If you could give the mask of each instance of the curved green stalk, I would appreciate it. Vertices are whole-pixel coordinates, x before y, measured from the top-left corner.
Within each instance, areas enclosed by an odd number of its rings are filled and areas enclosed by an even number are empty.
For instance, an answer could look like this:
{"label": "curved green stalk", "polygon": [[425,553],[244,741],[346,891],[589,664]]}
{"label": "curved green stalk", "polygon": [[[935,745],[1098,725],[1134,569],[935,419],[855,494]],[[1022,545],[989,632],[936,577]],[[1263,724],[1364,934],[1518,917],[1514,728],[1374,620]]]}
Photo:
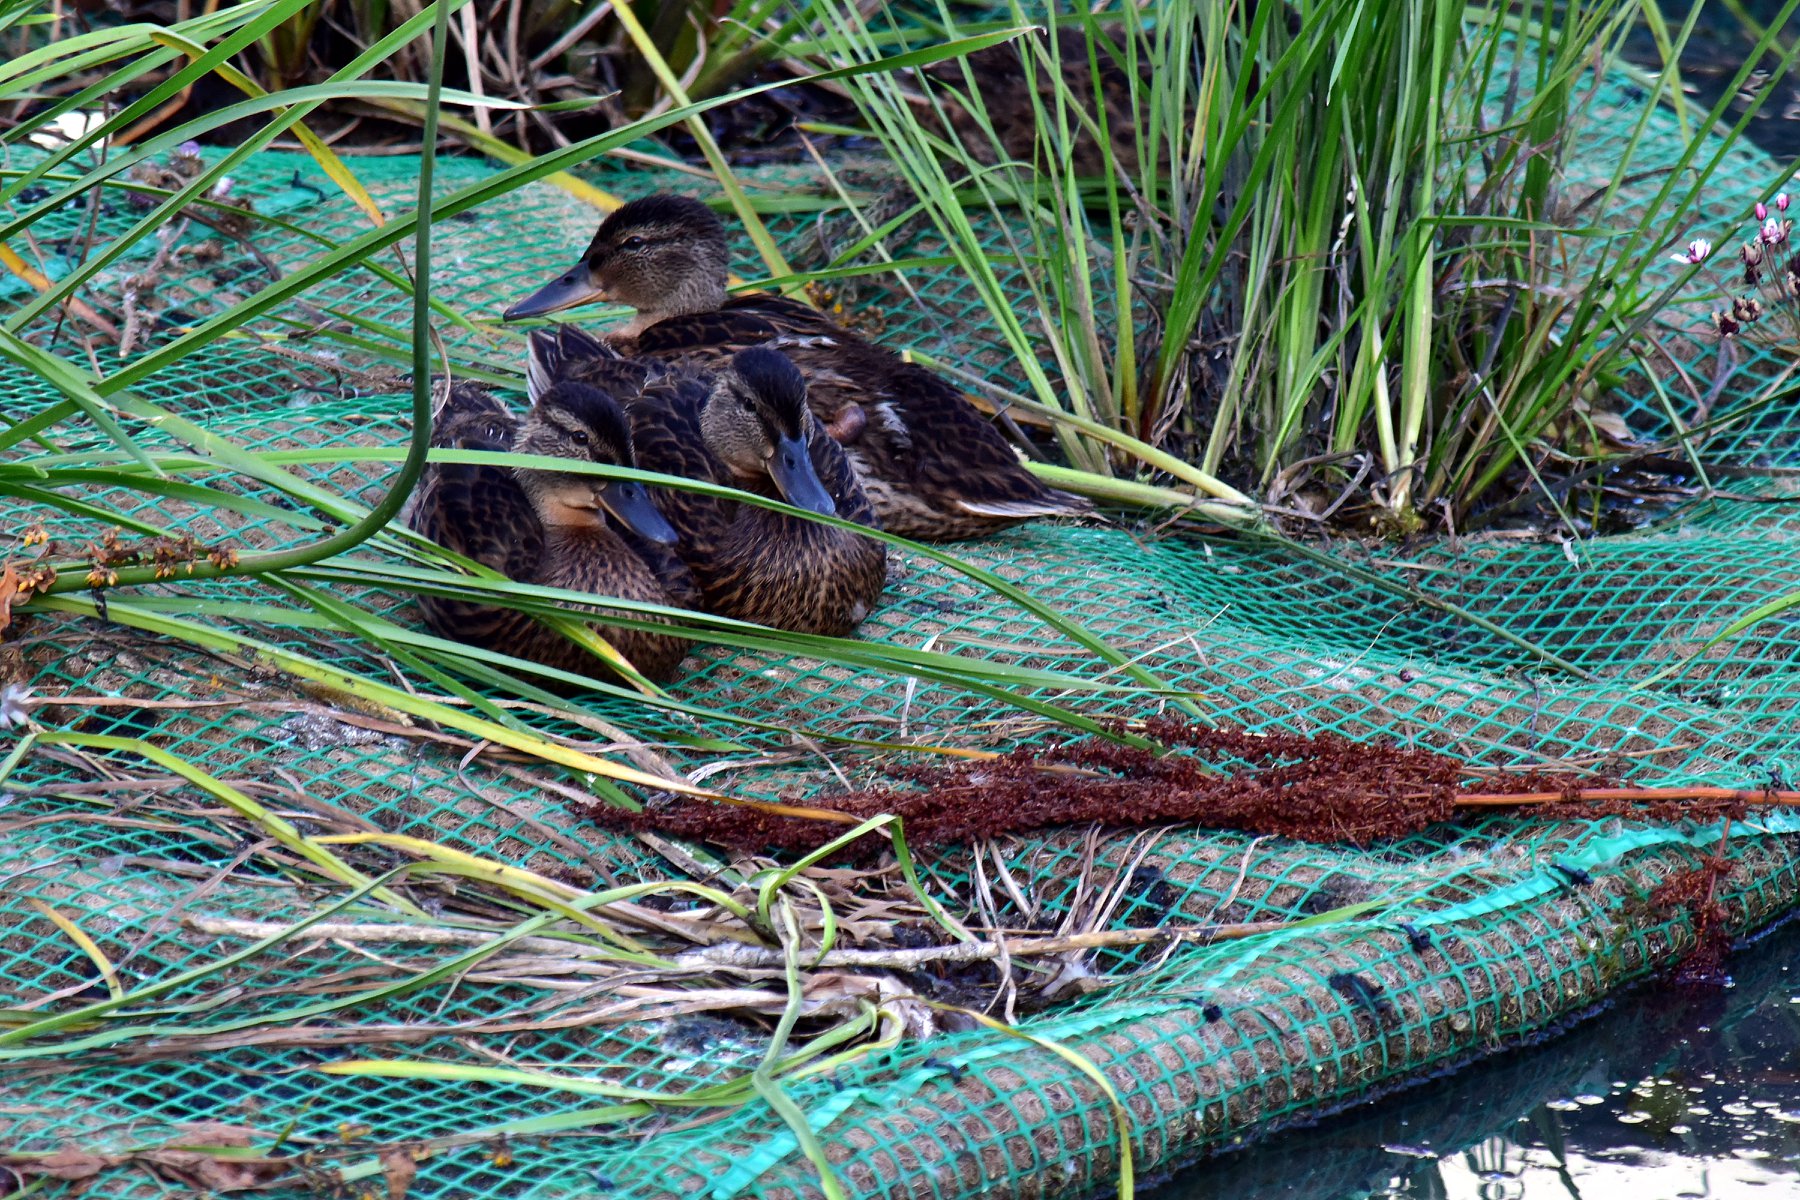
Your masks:
{"label": "curved green stalk", "polygon": [[[432,356],[429,290],[432,194],[436,157],[437,116],[450,5],[438,5],[433,26],[433,58],[427,94],[427,109],[415,230],[412,430],[407,452],[392,486],[380,502],[347,528],[311,544],[248,557],[235,566],[239,573],[274,572],[315,563],[351,551],[385,528],[397,516],[423,472],[430,440],[432,387]],[[7,333],[8,349],[53,380],[76,403],[103,413],[112,406],[80,373],[59,358]],[[119,571],[119,583],[153,582],[154,568],[139,567]],[[48,589],[53,592],[86,586],[86,580],[69,574]],[[195,570],[196,575],[223,573],[223,567]]]}

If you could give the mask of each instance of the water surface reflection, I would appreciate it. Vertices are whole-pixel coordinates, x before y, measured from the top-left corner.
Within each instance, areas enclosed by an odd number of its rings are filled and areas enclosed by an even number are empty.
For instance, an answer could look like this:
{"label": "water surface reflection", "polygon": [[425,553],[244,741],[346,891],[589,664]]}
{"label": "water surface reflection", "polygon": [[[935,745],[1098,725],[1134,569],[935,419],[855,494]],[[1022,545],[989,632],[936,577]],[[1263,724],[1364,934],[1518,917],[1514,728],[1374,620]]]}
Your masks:
{"label": "water surface reflection", "polygon": [[1198,1165],[1159,1189],[1139,1193],[1157,1200],[1370,1200],[1423,1197],[1432,1200],[1668,1200],[1800,1197],[1800,930],[1797,924],[1735,955],[1731,986],[1694,988],[1655,985],[1624,996],[1616,1008],[1558,1038],[1340,1116],[1316,1128],[1278,1135],[1239,1153]]}

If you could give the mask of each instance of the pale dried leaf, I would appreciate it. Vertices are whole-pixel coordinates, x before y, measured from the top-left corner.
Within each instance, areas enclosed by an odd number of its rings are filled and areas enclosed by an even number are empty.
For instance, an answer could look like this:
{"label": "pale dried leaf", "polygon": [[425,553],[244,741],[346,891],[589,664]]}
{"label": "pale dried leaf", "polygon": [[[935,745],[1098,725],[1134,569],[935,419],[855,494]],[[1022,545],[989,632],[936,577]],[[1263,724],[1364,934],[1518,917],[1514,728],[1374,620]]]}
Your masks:
{"label": "pale dried leaf", "polygon": [[394,1147],[383,1151],[379,1157],[386,1182],[388,1200],[406,1200],[416,1174],[417,1167],[411,1151],[404,1147]]}

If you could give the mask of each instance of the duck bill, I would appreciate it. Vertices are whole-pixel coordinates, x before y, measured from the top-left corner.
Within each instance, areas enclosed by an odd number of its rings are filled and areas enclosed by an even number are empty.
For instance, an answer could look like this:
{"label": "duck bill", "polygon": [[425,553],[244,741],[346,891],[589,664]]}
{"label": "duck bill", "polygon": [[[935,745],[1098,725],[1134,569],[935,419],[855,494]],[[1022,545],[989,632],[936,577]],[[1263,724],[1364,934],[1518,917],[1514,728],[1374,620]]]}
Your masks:
{"label": "duck bill", "polygon": [[615,481],[607,483],[596,489],[596,499],[605,511],[634,533],[653,544],[672,547],[678,540],[677,533],[653,502],[643,485],[632,482]]}
{"label": "duck bill", "polygon": [[586,304],[605,299],[605,292],[594,279],[585,262],[577,264],[574,268],[523,300],[504,310],[502,319],[508,321],[544,316]]}
{"label": "duck bill", "polygon": [[770,476],[784,499],[794,506],[826,516],[835,516],[837,512],[835,503],[816,474],[805,440],[800,437],[783,437],[778,442],[768,464]]}

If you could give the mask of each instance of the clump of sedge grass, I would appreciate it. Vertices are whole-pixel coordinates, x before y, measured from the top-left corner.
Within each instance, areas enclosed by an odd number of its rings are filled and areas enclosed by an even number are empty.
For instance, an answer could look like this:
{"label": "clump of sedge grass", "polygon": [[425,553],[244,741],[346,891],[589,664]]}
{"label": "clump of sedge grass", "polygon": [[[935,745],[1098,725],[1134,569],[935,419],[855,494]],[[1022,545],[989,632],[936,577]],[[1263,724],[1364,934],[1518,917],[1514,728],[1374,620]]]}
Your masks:
{"label": "clump of sedge grass", "polygon": [[[1061,20],[1059,36],[987,52],[1014,56],[1009,69],[936,70],[915,84],[925,103],[891,80],[861,79],[851,89],[925,214],[985,303],[1025,390],[1013,402],[1050,419],[1073,466],[1257,504],[1283,521],[1403,535],[1433,523],[1459,530],[1509,489],[1536,489],[1554,509],[1553,473],[1579,474],[1605,448],[1586,435],[1582,415],[1621,406],[1613,393],[1632,370],[1661,372],[1641,337],[1673,295],[1647,278],[1661,248],[1689,221],[1743,126],[1771,93],[1763,85],[1728,138],[1690,141],[1671,168],[1658,156],[1654,101],[1630,121],[1600,107],[1603,90],[1625,78],[1619,51],[1638,22],[1649,23],[1670,66],[1643,89],[1681,102],[1675,66],[1695,17],[1673,32],[1637,0],[1592,0],[1551,8],[1404,4],[1375,16],[1358,3],[1211,5],[1185,0],[1147,14],[1134,7]],[[866,59],[878,42],[844,12],[830,44],[839,56]],[[1776,42],[1766,31],[1730,92]],[[1577,185],[1579,157],[1605,164],[1599,176]],[[1655,192],[1634,212],[1627,189]],[[958,27],[946,5],[933,31]],[[1798,6],[1788,2],[1770,27],[1781,28]]]}

